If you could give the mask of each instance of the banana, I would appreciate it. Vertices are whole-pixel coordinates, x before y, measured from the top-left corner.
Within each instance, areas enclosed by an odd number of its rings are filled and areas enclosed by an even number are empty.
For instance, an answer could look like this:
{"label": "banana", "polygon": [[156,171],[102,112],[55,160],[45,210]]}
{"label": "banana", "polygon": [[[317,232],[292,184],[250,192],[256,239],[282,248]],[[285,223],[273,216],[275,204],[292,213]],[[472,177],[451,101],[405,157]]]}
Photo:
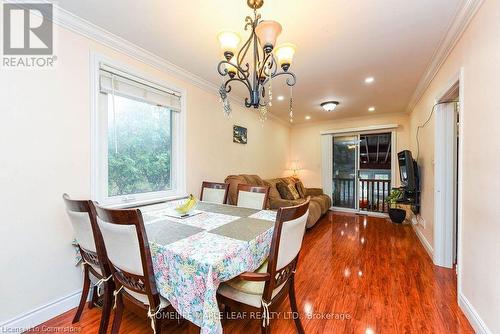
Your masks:
{"label": "banana", "polygon": [[178,212],[178,213],[184,215],[188,213],[196,206],[197,202],[196,198],[191,194],[189,197],[187,202],[186,202],[182,205],[174,209]]}

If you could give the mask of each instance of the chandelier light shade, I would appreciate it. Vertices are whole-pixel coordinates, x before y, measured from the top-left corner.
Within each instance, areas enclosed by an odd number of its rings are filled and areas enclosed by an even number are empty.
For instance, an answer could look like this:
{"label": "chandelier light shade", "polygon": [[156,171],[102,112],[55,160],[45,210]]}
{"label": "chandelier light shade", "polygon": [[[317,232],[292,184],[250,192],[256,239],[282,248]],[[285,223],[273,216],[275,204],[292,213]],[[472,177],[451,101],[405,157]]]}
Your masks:
{"label": "chandelier light shade", "polygon": [[321,106],[325,111],[330,112],[334,111],[339,104],[339,102],[337,101],[326,101],[328,102],[321,103]]}
{"label": "chandelier light shade", "polygon": [[290,43],[285,43],[281,45],[275,50],[277,60],[281,68],[285,71],[287,71],[291,65],[292,64],[296,49],[295,45],[294,45]]}
{"label": "chandelier light shade", "polygon": [[241,39],[240,39],[239,35],[233,32],[228,31],[224,31],[218,34],[218,38],[220,45],[221,49],[223,52],[226,59],[231,59],[231,58],[236,52]]}
{"label": "chandelier light shade", "polygon": [[244,31],[250,31],[248,38],[238,50],[240,39],[238,34],[226,31],[219,33],[218,38],[224,58],[218,65],[217,69],[219,74],[225,78],[219,90],[220,97],[223,104],[225,114],[230,115],[232,111],[228,95],[232,91],[232,83],[238,83],[247,89],[248,95],[245,99],[245,107],[259,109],[259,116],[262,122],[267,118],[268,108],[272,106],[272,87],[274,78],[281,76],[287,76],[286,83],[290,88],[290,99],[289,110],[290,122],[293,122],[293,96],[292,88],[296,82],[296,75],[289,70],[295,53],[295,46],[287,42],[276,49],[277,40],[282,30],[281,24],[275,21],[267,20],[261,20],[261,16],[256,10],[263,6],[265,0],[247,0],[247,4],[254,12],[254,17],[247,16],[245,20]]}
{"label": "chandelier light shade", "polygon": [[257,26],[255,30],[256,35],[258,36],[259,42],[264,51],[268,53],[272,51],[276,44],[276,41],[282,30],[282,25],[275,21],[261,21]]}

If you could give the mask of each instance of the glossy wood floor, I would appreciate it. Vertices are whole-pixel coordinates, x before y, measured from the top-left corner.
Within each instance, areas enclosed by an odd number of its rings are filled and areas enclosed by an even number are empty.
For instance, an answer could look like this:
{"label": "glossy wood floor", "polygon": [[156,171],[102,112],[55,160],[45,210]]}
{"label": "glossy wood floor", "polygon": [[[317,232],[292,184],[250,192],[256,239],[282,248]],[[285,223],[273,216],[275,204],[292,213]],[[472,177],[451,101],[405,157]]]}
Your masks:
{"label": "glossy wood floor", "polygon": [[[456,300],[456,280],[454,271],[433,266],[429,257],[419,242],[411,227],[407,225],[396,225],[383,218],[367,218],[350,214],[330,213],[306,234],[296,277],[297,297],[306,333],[473,333],[468,321],[459,309]],[[151,333],[150,324],[146,318],[140,318],[130,313],[125,314],[120,333]],[[74,332],[87,333],[97,333],[101,311],[95,309],[85,310],[79,324],[74,326]],[[224,325],[224,333],[260,333],[260,320],[228,320]],[[294,320],[280,319],[273,322],[273,333],[295,333]],[[69,311],[43,325],[68,329],[75,311]],[[185,333],[188,327],[186,322],[177,323],[173,322],[164,327],[162,333]],[[277,311],[289,312],[290,308],[287,300],[278,307]]]}

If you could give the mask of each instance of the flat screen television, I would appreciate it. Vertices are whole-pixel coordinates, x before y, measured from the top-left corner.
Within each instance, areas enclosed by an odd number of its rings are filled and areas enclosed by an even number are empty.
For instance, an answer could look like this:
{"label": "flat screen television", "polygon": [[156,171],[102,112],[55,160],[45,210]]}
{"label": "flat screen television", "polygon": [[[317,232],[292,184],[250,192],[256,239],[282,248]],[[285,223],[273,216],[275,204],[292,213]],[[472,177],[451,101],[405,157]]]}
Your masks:
{"label": "flat screen television", "polygon": [[406,188],[406,191],[410,192],[414,192],[418,190],[419,184],[418,168],[416,162],[412,157],[411,151],[405,150],[398,153],[398,157],[400,177],[402,186]]}

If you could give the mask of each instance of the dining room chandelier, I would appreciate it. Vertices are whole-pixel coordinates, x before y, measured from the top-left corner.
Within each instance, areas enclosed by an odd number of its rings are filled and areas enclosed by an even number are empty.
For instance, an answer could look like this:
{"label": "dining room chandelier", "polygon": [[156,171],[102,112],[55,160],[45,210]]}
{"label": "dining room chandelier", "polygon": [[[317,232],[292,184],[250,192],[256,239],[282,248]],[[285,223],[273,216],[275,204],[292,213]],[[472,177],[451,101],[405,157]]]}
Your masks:
{"label": "dining room chandelier", "polygon": [[226,77],[219,90],[224,112],[228,117],[232,111],[228,95],[232,89],[232,83],[239,82],[248,89],[248,95],[245,99],[245,107],[259,109],[259,117],[261,121],[265,121],[273,100],[272,86],[274,77],[287,76],[286,83],[290,88],[289,115],[290,122],[293,122],[293,87],[296,82],[296,76],[290,70],[296,48],[292,43],[285,43],[276,47],[276,41],[282,30],[282,26],[277,21],[263,20],[257,10],[263,6],[265,0],[247,0],[247,4],[254,11],[254,17],[246,16],[244,30],[252,29],[250,35],[239,51],[240,38],[238,34],[230,31],[224,31],[218,34],[218,38],[224,57],[218,65],[218,72],[221,76]]}

